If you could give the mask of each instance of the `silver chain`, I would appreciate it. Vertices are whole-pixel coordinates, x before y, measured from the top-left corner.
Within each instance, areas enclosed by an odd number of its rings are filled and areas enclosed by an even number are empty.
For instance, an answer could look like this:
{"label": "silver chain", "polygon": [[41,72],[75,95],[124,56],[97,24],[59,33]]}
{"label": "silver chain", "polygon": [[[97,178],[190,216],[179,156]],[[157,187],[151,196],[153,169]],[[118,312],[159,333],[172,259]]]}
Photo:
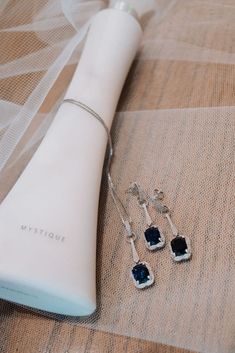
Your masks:
{"label": "silver chain", "polygon": [[[114,155],[114,151],[113,147],[112,140],[109,129],[104,121],[99,114],[95,112],[95,111],[85,104],[81,102],[74,99],[67,98],[61,102],[60,107],[64,103],[70,103],[75,105],[87,111],[90,115],[94,117],[101,123],[105,130],[108,138],[108,158],[106,170],[106,174],[108,179],[108,184],[112,199],[116,208],[123,225],[127,233],[127,239],[133,246],[133,243],[136,239],[136,235],[133,230],[131,225],[132,221],[126,209],[117,193],[117,192],[112,179],[110,170]],[[136,262],[138,262],[137,260],[136,258]]]}

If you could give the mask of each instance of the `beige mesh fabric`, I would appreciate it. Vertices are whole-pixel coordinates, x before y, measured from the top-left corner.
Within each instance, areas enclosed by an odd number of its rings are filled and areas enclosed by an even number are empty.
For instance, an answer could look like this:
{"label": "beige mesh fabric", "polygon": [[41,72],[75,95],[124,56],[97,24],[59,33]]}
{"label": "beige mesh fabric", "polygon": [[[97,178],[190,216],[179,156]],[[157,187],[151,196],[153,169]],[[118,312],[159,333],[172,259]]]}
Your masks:
{"label": "beige mesh fabric", "polygon": [[[145,34],[145,39],[141,53],[141,58],[146,59],[158,59],[177,60],[216,63],[234,64],[235,60],[235,56],[234,49],[231,45],[231,39],[234,35],[235,29],[235,15],[234,2],[222,0],[220,1],[213,1],[195,0],[191,1],[185,0],[179,0],[169,2],[167,15],[163,21],[159,21],[159,15],[158,11],[152,16],[146,25]],[[156,26],[157,21],[161,23]]]}
{"label": "beige mesh fabric", "polygon": [[[235,144],[234,139],[235,129],[234,118],[235,108],[225,107],[221,108],[204,108],[134,112],[121,114],[117,117],[115,126],[116,158],[113,167],[113,173],[122,197],[125,198],[125,191],[130,181],[136,180],[151,194],[156,187],[163,189],[166,195],[165,202],[172,210],[172,216],[181,233],[191,238],[193,254],[192,261],[185,263],[173,263],[168,248],[158,252],[150,253],[144,248],[143,237],[137,244],[142,260],[149,261],[156,275],[156,285],[145,292],[138,291],[131,285],[129,271],[131,264],[131,252],[123,237],[123,230],[110,198],[103,195],[100,203],[106,205],[104,212],[101,206],[99,235],[98,240],[98,267],[100,302],[100,307],[93,319],[93,325],[101,329],[191,349],[200,352],[234,352],[235,318],[234,217],[234,208],[235,204],[234,189],[235,176],[234,159]],[[138,233],[142,235],[144,220],[132,199],[127,202]],[[171,237],[171,231],[165,220],[151,208],[150,213],[164,231],[168,242]]]}
{"label": "beige mesh fabric", "polygon": [[[235,319],[234,214],[235,202],[234,189],[235,175],[234,162],[235,106],[232,92],[235,74],[232,41],[235,24],[235,8],[233,0],[202,1],[194,0],[156,1],[146,1],[146,13],[143,18],[144,36],[141,48],[128,79],[119,107],[123,111],[116,115],[112,132],[115,146],[115,157],[112,169],[112,174],[120,196],[126,203],[133,220],[136,231],[141,235],[144,229],[142,216],[134,201],[124,193],[131,182],[137,180],[150,195],[155,187],[162,188],[166,194],[165,201],[172,211],[172,217],[181,233],[191,238],[193,255],[191,262],[177,264],[172,262],[168,248],[154,253],[148,252],[141,238],[137,241],[137,247],[142,259],[150,263],[156,276],[156,286],[143,292],[135,289],[130,279],[131,251],[123,235],[123,228],[107,189],[107,183],[104,177],[101,192],[98,230],[97,275],[99,305],[96,313],[88,319],[74,319],[51,316],[71,323],[185,348],[202,353],[235,353]],[[103,5],[97,1],[32,1],[32,7],[28,7],[28,1],[20,0],[16,1],[4,1],[1,38],[3,44],[1,74],[0,162],[2,170],[0,176],[0,193],[1,199],[5,196],[27,163],[51,122],[56,108],[70,79],[79,56],[78,46],[86,32],[85,21]],[[164,231],[168,242],[172,236],[166,222],[151,208],[150,213]],[[1,307],[4,314],[10,304],[2,302]],[[143,3],[136,2],[139,11],[143,11]],[[45,104],[38,110],[46,96]]]}

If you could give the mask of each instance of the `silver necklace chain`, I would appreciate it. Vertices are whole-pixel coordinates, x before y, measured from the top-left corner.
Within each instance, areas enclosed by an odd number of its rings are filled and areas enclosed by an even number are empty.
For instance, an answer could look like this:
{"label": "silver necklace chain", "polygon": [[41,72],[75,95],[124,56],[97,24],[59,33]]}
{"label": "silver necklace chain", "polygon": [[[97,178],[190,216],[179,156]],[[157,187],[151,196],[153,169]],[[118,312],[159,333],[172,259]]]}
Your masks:
{"label": "silver necklace chain", "polygon": [[[115,206],[126,232],[126,240],[131,246],[133,260],[135,264],[132,268],[131,275],[136,287],[140,289],[151,286],[154,282],[154,275],[148,263],[140,261],[140,259],[135,246],[135,243],[137,236],[133,230],[131,225],[132,221],[117,192],[116,188],[113,182],[111,174],[111,166],[114,155],[114,151],[112,143],[112,139],[108,128],[102,117],[91,108],[85,104],[77,100],[68,98],[63,100],[61,104],[66,103],[71,103],[83,109],[100,122],[104,128],[106,132],[108,140],[108,158],[106,170],[106,173],[108,181],[108,186]],[[171,247],[172,256],[175,261],[181,261],[190,259],[191,255],[191,249],[189,237],[180,236],[177,229],[173,223],[170,216],[170,211],[168,207],[163,205],[159,201],[163,200],[163,192],[156,189],[154,197],[150,199],[155,205],[156,209],[165,216],[170,225],[174,238],[171,243],[177,241],[186,246],[187,251],[180,256],[175,254],[175,250]],[[134,183],[132,193],[137,194],[139,203],[145,210],[147,225],[151,227],[153,223],[148,213],[147,208],[148,201],[144,194],[134,189],[139,186]]]}
{"label": "silver necklace chain", "polygon": [[108,179],[108,184],[112,199],[116,208],[123,225],[127,233],[127,240],[131,243],[132,247],[134,261],[138,263],[139,259],[134,247],[134,242],[137,237],[132,228],[131,224],[132,222],[130,217],[117,192],[113,182],[110,170],[114,155],[114,151],[113,147],[112,140],[109,129],[104,121],[98,113],[91,108],[85,104],[81,102],[74,99],[67,98],[61,102],[60,107],[64,103],[68,103],[73,104],[83,109],[89,113],[89,114],[95,118],[101,123],[105,130],[108,138],[108,158],[106,170],[106,174]]}

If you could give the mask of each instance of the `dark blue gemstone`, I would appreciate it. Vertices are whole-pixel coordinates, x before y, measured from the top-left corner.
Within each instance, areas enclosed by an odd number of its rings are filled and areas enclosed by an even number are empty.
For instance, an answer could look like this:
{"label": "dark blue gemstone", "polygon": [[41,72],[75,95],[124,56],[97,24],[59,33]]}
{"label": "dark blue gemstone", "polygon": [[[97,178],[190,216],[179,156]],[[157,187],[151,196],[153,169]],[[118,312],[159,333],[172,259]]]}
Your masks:
{"label": "dark blue gemstone", "polygon": [[153,226],[145,230],[145,236],[147,243],[151,246],[157,245],[160,241],[161,243],[161,235],[159,229],[157,227],[153,227]]}
{"label": "dark blue gemstone", "polygon": [[177,256],[182,256],[186,254],[187,252],[187,244],[185,238],[180,236],[178,236],[172,240],[171,243],[172,250],[176,257]]}
{"label": "dark blue gemstone", "polygon": [[150,274],[148,268],[143,264],[136,264],[132,269],[132,273],[135,280],[136,281],[140,284],[145,283],[149,280],[150,276]]}

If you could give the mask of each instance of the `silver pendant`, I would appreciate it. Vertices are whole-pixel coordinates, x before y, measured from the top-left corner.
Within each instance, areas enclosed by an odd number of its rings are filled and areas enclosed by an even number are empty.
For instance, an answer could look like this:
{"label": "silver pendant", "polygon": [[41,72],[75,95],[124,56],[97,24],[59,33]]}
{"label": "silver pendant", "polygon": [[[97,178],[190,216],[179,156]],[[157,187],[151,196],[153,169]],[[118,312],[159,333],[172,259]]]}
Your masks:
{"label": "silver pendant", "polygon": [[150,286],[154,283],[154,275],[152,270],[150,266],[147,262],[141,261],[140,260],[134,243],[136,239],[137,238],[135,233],[133,233],[127,223],[125,224],[129,227],[127,228],[126,226],[126,231],[129,228],[128,236],[127,237],[127,241],[130,243],[132,251],[132,255],[134,263],[135,263],[130,272],[131,272],[131,277],[133,281],[136,288],[141,289],[142,289],[146,288]]}

